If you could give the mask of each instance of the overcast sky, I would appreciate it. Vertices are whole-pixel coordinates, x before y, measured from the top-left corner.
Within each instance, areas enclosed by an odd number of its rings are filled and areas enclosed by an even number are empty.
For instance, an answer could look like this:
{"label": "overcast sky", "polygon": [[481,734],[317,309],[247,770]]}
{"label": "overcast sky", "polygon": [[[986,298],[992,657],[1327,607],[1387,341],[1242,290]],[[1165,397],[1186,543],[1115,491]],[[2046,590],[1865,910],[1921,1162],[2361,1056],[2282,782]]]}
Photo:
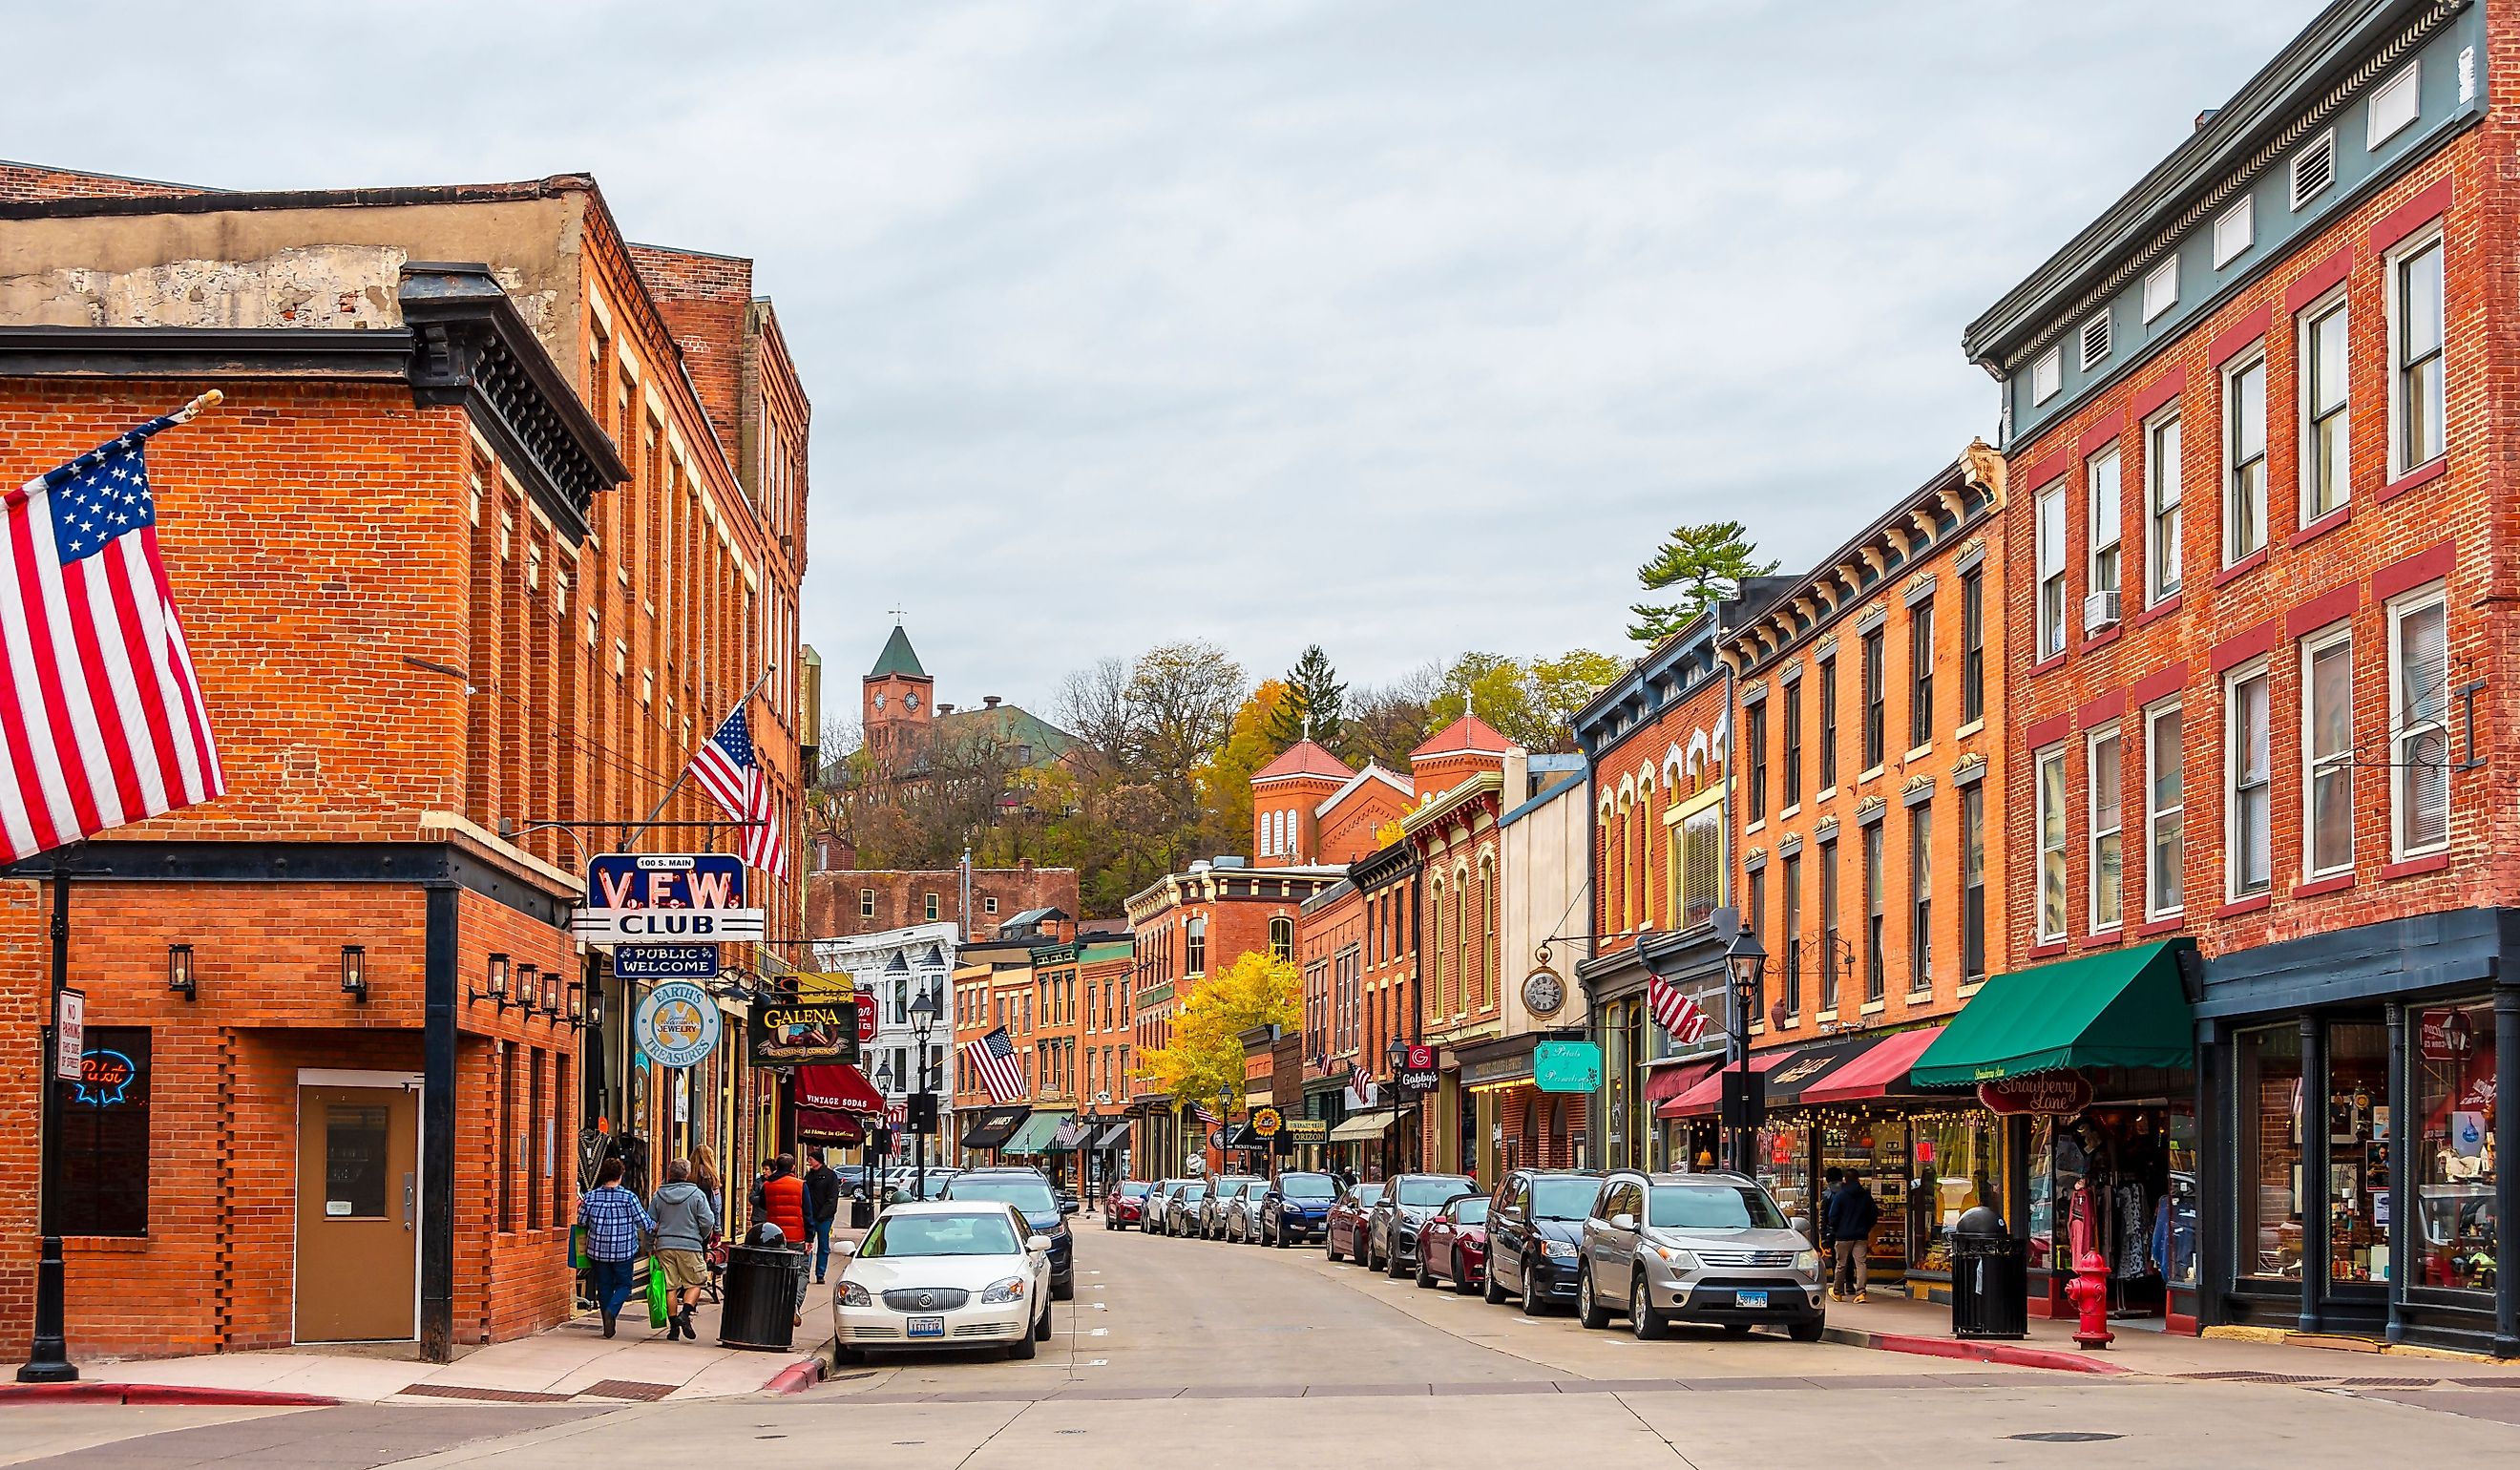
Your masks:
{"label": "overcast sky", "polygon": [[[1635,566],[1674,523],[1737,515],[1789,570],[1806,566],[1996,423],[1995,387],[1958,352],[1961,326],[2120,194],[2319,10],[2315,0],[1959,0],[1609,3],[1060,3],[742,6],[11,6],[9,47],[50,78],[0,97],[0,156],[248,189],[467,182],[592,170],[630,238],[755,257],[815,401],[811,556],[804,622],[847,708],[899,605],[943,699],[1045,702],[1065,669],[1174,637],[1213,638],[1261,675],[1318,640],[1351,680],[1370,683],[1457,650],[1622,652]],[[68,106],[83,59],[111,66],[111,106]]]}

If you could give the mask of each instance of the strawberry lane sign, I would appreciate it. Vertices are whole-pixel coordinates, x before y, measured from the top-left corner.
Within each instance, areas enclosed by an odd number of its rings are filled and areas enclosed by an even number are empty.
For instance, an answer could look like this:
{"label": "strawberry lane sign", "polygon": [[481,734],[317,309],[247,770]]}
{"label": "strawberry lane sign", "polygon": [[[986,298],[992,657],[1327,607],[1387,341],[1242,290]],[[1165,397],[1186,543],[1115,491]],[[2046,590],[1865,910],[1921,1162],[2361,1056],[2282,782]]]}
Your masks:
{"label": "strawberry lane sign", "polygon": [[2093,1086],[2079,1072],[2057,1071],[1979,1084],[1976,1090],[1981,1103],[1997,1115],[2079,1113],[2093,1100]]}

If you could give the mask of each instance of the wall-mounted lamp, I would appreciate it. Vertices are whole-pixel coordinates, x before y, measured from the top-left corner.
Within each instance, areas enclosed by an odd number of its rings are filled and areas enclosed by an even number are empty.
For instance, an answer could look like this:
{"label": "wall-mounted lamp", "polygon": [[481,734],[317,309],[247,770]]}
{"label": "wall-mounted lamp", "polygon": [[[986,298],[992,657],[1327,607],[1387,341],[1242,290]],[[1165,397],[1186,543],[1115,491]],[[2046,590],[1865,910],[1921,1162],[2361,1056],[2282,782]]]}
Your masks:
{"label": "wall-mounted lamp", "polygon": [[586,1012],[587,987],[584,980],[571,980],[567,987],[567,1020],[573,1029],[583,1029],[588,1024]]}
{"label": "wall-mounted lamp", "polygon": [[167,963],[167,988],[190,1002],[198,1000],[197,986],[193,971],[193,950],[189,944],[169,945]]}
{"label": "wall-mounted lamp", "polygon": [[537,1005],[539,983],[537,967],[530,963],[518,964],[514,993],[515,1004],[529,1015]]}
{"label": "wall-mounted lamp", "polygon": [[556,1022],[562,1013],[562,987],[560,973],[555,970],[542,971],[541,1008],[545,1017]]}
{"label": "wall-mounted lamp", "polygon": [[363,946],[342,946],[340,958],[340,989],[355,1001],[363,1002],[368,999],[369,989],[365,969],[365,951]]}
{"label": "wall-mounted lamp", "polygon": [[479,990],[468,990],[468,999],[474,1001],[491,999],[502,1012],[510,1002],[510,960],[508,956],[494,953],[488,957],[484,987]]}

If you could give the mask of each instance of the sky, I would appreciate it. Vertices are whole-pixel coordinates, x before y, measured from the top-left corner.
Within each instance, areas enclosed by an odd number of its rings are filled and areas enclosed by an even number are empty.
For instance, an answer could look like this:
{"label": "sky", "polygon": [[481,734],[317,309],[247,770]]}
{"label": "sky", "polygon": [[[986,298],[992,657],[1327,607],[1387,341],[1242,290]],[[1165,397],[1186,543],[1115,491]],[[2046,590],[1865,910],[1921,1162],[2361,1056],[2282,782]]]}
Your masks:
{"label": "sky", "polygon": [[1351,683],[1379,683],[1466,648],[1543,655],[1581,646],[1625,655],[1635,568],[1675,524],[1735,517],[1787,571],[1803,569],[1998,423],[1996,386],[1958,350],[1961,328],[2121,194],[2318,13],[2316,0],[1672,0],[1637,4],[1399,0],[1025,0],[1021,3],[587,4],[284,5],[0,4],[14,52],[64,62],[112,52],[112,106],[62,107],[73,70],[0,98],[0,157],[245,189],[459,183],[593,172],[630,239],[754,257],[815,405],[804,634],[839,684],[873,663],[898,606],[943,701],[998,694],[1047,710],[1066,670],[1175,639],[1212,639],[1260,678],[1318,641]]}

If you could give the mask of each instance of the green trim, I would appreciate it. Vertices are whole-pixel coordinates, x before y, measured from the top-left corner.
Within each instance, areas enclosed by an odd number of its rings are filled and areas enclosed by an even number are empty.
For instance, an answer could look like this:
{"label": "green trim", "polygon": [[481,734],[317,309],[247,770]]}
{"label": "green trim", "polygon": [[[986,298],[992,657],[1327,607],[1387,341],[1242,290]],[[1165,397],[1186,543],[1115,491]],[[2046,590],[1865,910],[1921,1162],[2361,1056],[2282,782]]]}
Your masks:
{"label": "green trim", "polygon": [[1911,1082],[1918,1087],[1963,1087],[2047,1071],[2092,1067],[2179,1069],[2194,1065],[2194,1016],[2179,975],[2180,952],[2194,948],[2194,940],[2182,937],[2146,945],[2099,952],[1996,977],[1971,999],[1911,1070]]}

